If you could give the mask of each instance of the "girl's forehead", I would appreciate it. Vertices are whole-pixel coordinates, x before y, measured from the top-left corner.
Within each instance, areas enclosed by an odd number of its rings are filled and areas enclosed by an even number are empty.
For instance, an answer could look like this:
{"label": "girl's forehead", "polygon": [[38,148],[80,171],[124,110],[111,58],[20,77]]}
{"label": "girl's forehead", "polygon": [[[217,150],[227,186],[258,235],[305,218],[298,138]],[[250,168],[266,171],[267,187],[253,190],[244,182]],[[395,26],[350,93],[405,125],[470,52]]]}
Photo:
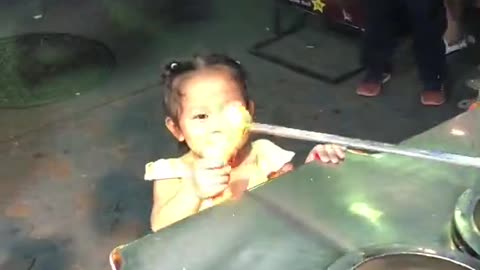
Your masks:
{"label": "girl's forehead", "polygon": [[188,79],[183,83],[182,88],[184,102],[188,102],[190,104],[207,104],[222,103],[226,101],[233,100],[242,99],[241,91],[241,87],[232,77],[228,71],[207,69],[196,72]]}

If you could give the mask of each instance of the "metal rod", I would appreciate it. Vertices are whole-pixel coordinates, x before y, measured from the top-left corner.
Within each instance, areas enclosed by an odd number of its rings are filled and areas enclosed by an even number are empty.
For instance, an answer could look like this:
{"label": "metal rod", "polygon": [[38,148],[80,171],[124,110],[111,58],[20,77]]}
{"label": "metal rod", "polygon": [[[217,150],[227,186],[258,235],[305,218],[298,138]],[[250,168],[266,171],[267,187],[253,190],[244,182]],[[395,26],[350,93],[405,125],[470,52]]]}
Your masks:
{"label": "metal rod", "polygon": [[251,128],[251,132],[275,136],[292,139],[322,143],[335,144],[351,148],[371,151],[389,153],[412,157],[432,160],[464,166],[480,168],[480,158],[448,153],[437,151],[432,151],[403,147],[396,145],[372,141],[345,137],[317,132],[296,129],[279,126],[258,123],[254,123]]}

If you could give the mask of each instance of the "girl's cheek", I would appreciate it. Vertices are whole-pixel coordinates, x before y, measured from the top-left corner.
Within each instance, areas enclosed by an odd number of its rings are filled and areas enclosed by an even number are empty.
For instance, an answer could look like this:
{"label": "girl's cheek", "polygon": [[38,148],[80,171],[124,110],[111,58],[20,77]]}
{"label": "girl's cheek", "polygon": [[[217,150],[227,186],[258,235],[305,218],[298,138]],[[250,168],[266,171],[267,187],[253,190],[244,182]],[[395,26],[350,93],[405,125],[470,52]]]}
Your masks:
{"label": "girl's cheek", "polygon": [[188,126],[186,126],[186,130],[188,130],[188,133],[192,136],[200,136],[204,134],[205,133],[205,129],[200,123],[196,123],[192,121],[193,122],[188,123],[187,122]]}
{"label": "girl's cheek", "polygon": [[201,146],[207,143],[206,129],[202,126],[197,124],[191,124],[187,129],[185,134],[189,141],[189,144],[193,144],[196,145]]}

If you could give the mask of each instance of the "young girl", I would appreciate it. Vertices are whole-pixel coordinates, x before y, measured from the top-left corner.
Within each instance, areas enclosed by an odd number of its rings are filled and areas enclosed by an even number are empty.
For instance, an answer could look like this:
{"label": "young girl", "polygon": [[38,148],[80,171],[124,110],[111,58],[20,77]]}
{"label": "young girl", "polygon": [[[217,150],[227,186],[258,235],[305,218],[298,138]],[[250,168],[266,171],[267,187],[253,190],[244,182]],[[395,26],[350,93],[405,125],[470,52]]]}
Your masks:
{"label": "young girl", "polygon": [[[253,117],[254,105],[247,92],[246,73],[238,62],[226,56],[218,55],[210,55],[203,57],[196,57],[192,61],[174,62],[168,65],[163,75],[164,87],[164,106],[166,115],[165,122],[167,128],[175,138],[186,150],[181,157],[169,159],[162,159],[147,164],[144,179],[154,181],[154,199],[151,217],[151,230],[156,231],[207,208],[233,198],[239,198],[244,192],[293,169],[292,160],[295,153],[285,150],[265,139],[251,141],[247,138],[238,142],[233,153],[225,164],[211,158],[207,153],[211,147],[206,141],[211,140],[215,141],[216,136],[226,132],[226,125],[219,121],[222,110],[227,106],[236,104],[244,107]],[[318,145],[308,155],[306,163],[316,159],[326,162],[337,163],[345,157],[340,147],[329,145]]]}

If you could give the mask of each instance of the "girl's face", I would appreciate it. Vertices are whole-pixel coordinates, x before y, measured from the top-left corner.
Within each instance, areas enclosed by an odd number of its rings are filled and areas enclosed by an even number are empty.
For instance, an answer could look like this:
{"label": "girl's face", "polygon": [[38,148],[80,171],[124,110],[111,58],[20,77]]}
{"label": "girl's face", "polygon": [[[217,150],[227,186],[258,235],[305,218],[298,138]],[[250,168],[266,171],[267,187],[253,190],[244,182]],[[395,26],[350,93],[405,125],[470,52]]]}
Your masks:
{"label": "girl's face", "polygon": [[[207,142],[215,141],[216,136],[226,132],[222,123],[222,112],[225,107],[231,105],[238,105],[247,106],[242,96],[241,86],[233,80],[228,70],[221,68],[209,68],[194,72],[182,81],[180,87],[182,92],[181,109],[178,118],[178,125],[175,124],[172,119],[167,118],[166,123],[168,128],[179,141],[184,141],[195,155],[199,157],[204,157],[207,148],[211,146]],[[249,109],[251,115],[253,112],[253,103]],[[239,145],[235,148],[241,149],[244,145]]]}

